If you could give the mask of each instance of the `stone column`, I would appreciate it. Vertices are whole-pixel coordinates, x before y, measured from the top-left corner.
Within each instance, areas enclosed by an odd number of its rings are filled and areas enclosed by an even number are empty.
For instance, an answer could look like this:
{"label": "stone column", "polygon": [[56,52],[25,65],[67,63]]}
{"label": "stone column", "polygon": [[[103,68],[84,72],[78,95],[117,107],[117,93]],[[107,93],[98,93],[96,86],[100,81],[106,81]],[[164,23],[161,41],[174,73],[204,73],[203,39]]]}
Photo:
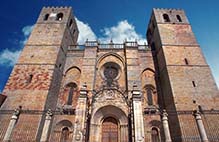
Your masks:
{"label": "stone column", "polygon": [[133,108],[134,126],[134,130],[135,142],[144,142],[144,125],[143,116],[142,107],[141,98],[141,94],[139,90],[133,90],[132,93],[132,98]]}
{"label": "stone column", "polygon": [[128,124],[121,124],[120,127],[120,141],[123,142],[127,142],[129,138],[128,133]]}
{"label": "stone column", "polygon": [[209,142],[208,138],[207,137],[207,136],[203,123],[200,113],[198,110],[195,110],[194,113],[194,117],[195,117],[199,132],[201,139],[202,142]]}
{"label": "stone column", "polygon": [[76,112],[75,123],[73,137],[73,142],[81,142],[85,141],[85,125],[86,117],[87,101],[87,94],[88,94],[87,90],[86,85],[83,85],[82,89],[80,91],[80,95],[78,101],[77,107],[76,108]]}
{"label": "stone column", "polygon": [[4,137],[3,142],[10,142],[11,140],[11,135],[15,126],[15,125],[18,120],[20,114],[20,110],[19,109],[15,109],[15,110],[12,116],[7,129],[6,133]]}
{"label": "stone column", "polygon": [[47,142],[49,137],[49,131],[51,123],[52,115],[53,115],[51,110],[49,109],[46,114],[46,117],[43,129],[41,137],[40,142]]}
{"label": "stone column", "polygon": [[101,139],[101,125],[100,124],[92,123],[90,127],[90,135],[89,142],[100,142],[101,141],[100,137]]}
{"label": "stone column", "polygon": [[168,115],[166,111],[167,110],[163,110],[162,116],[162,120],[163,126],[165,137],[165,142],[172,142],[170,133],[169,129],[168,120]]}

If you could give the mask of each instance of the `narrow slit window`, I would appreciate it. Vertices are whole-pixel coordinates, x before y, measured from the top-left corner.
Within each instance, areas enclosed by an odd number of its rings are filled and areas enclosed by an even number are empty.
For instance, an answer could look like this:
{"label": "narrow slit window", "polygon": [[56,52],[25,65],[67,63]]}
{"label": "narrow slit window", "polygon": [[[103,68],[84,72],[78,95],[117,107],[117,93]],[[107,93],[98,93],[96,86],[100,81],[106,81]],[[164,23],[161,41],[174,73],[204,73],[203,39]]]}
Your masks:
{"label": "narrow slit window", "polygon": [[77,88],[77,84],[75,83],[69,83],[66,87],[68,88],[69,92],[68,91],[68,96],[67,105],[72,105],[73,103],[73,97],[75,93]]}
{"label": "narrow slit window", "polygon": [[153,105],[153,95],[152,88],[148,88],[146,89],[147,93],[147,98],[148,104],[149,106]]}
{"label": "narrow slit window", "polygon": [[73,32],[73,36],[75,34],[76,30],[74,28]]}
{"label": "narrow slit window", "polygon": [[145,87],[145,93],[146,93],[144,97],[145,97],[146,103],[149,107],[150,106],[157,105],[157,98],[156,94],[153,93],[155,93],[155,89],[153,85],[149,84],[148,83]]}
{"label": "narrow slit window", "polygon": [[69,25],[70,29],[73,23],[73,20],[71,18]]}
{"label": "narrow slit window", "polygon": [[193,87],[196,87],[196,85],[195,81],[192,81]]}
{"label": "narrow slit window", "polygon": [[188,59],[186,58],[184,58],[185,64],[188,65],[189,63],[188,64]]}
{"label": "narrow slit window", "polygon": [[33,77],[32,73],[30,76],[29,74],[29,77],[27,81],[27,83],[31,83]]}

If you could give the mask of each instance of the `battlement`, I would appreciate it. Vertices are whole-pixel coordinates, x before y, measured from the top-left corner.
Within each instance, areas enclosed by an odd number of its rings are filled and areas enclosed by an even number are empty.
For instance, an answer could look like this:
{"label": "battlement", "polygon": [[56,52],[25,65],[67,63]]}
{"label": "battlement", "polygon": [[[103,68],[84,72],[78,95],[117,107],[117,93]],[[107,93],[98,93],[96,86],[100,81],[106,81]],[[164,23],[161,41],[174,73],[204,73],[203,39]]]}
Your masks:
{"label": "battlement", "polygon": [[153,10],[161,10],[174,11],[185,11],[183,9],[179,8],[153,8]]}
{"label": "battlement", "polygon": [[73,18],[72,8],[70,7],[43,7],[40,14],[38,19],[37,22],[38,23],[51,23],[51,22],[55,23],[59,23],[62,22],[60,23],[66,22],[64,23],[68,22],[69,19]]}
{"label": "battlement", "polygon": [[170,26],[170,24],[174,26],[178,25],[179,26],[186,25],[190,25],[185,13],[183,9],[167,8],[153,8],[152,14],[151,16],[149,24],[148,22],[147,34],[146,32],[148,42],[151,43],[152,43],[152,36],[155,30],[156,30],[156,26],[160,25],[161,24],[169,24],[166,26]]}
{"label": "battlement", "polygon": [[[62,42],[62,37],[61,39],[59,35],[62,35],[67,28],[67,31],[69,32],[65,32],[66,35],[64,36],[68,37],[69,41],[73,40],[73,43],[76,43],[77,41],[78,36],[79,32],[71,7],[43,7],[41,11],[37,21],[32,32],[34,34],[31,34],[27,44],[45,44],[45,45],[57,43],[59,40],[59,43]],[[58,37],[59,39],[58,41],[57,39]]]}
{"label": "battlement", "polygon": [[71,6],[67,7],[69,6],[55,6],[57,7],[51,6],[46,6],[42,8],[45,9],[72,9],[72,7]]}
{"label": "battlement", "polygon": [[159,25],[159,23],[178,24],[189,24],[188,20],[184,11],[185,10],[178,8],[180,9],[170,8],[154,8],[153,11],[152,15],[151,20],[154,19]]}

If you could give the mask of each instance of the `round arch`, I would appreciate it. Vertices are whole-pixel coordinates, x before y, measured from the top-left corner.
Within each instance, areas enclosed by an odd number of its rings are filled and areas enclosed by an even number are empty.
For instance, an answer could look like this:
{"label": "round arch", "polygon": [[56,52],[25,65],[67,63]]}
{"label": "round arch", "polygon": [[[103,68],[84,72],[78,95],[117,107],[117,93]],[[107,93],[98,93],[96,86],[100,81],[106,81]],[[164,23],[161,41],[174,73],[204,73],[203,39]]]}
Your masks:
{"label": "round arch", "polygon": [[72,66],[67,69],[66,70],[64,74],[65,75],[69,72],[67,71],[71,71],[70,70],[75,68],[76,69],[81,73],[81,71],[79,67],[75,66]]}
{"label": "round arch", "polygon": [[153,69],[149,68],[146,68],[141,72],[141,76],[145,71],[150,71],[154,73],[155,75],[155,71]]}
{"label": "round arch", "polygon": [[50,136],[50,141],[58,141],[56,140],[60,141],[61,140],[63,135],[61,134],[63,134],[63,130],[67,130],[67,129],[69,130],[64,132],[68,132],[68,140],[71,141],[72,141],[73,133],[73,128],[74,130],[73,125],[74,124],[70,121],[66,119],[62,120],[61,120],[56,123],[53,127],[52,129],[53,129]]}
{"label": "round arch", "polygon": [[57,130],[58,129],[63,129],[61,128],[67,127],[71,129],[73,129],[73,126],[72,122],[71,122],[68,120],[63,120],[59,121],[56,125]]}
{"label": "round arch", "polygon": [[116,119],[119,123],[120,124],[127,124],[128,122],[127,116],[126,116],[125,112],[121,109],[117,107],[112,105],[107,105],[109,106],[105,106],[100,108],[95,112],[93,113],[91,123],[101,123],[104,119],[108,117],[112,117]]}
{"label": "round arch", "polygon": [[105,54],[100,57],[99,58],[97,61],[96,67],[97,66],[98,67],[101,61],[105,58],[109,56],[113,56],[119,59],[123,66],[124,68],[125,64],[124,60],[119,54],[112,52],[107,53]]}
{"label": "round arch", "polygon": [[108,105],[100,108],[94,112],[93,113],[91,117],[90,134],[90,142],[101,142],[102,140],[102,136],[100,135],[102,130],[102,125],[105,119],[109,118],[113,118],[117,121],[118,125],[118,142],[128,141],[128,117],[123,110],[118,107],[112,105]]}
{"label": "round arch", "polygon": [[154,85],[150,84],[146,84],[144,87],[144,89],[150,88],[154,90],[156,89]]}

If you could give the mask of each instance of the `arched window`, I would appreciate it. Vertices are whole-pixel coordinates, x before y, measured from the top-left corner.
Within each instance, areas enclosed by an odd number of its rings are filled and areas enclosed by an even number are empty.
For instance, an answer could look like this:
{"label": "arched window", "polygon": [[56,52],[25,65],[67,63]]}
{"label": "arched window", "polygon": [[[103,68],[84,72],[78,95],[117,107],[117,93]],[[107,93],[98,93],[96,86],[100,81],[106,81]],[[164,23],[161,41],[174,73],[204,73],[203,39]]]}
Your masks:
{"label": "arched window", "polygon": [[182,20],[180,16],[178,15],[176,15],[178,22],[182,22]]}
{"label": "arched window", "polygon": [[69,92],[68,91],[68,96],[67,105],[72,105],[73,101],[73,97],[74,93],[75,92],[77,88],[77,84],[75,83],[70,83],[66,85],[66,88],[68,88]]}
{"label": "arched window", "polygon": [[169,16],[167,14],[163,14],[164,23],[165,22],[170,22]]}
{"label": "arched window", "polygon": [[49,14],[46,14],[44,17],[44,21],[47,21],[49,17]]}
{"label": "arched window", "polygon": [[146,101],[148,106],[158,105],[157,104],[157,97],[155,93],[154,95],[155,87],[153,85],[149,84],[148,83],[145,87],[145,90],[146,94],[145,99],[148,101]]}
{"label": "arched window", "polygon": [[63,13],[58,13],[56,19],[56,20],[61,21],[63,18]]}
{"label": "arched window", "polygon": [[69,132],[70,134],[69,129],[68,127],[64,127],[62,130],[61,135],[60,142],[67,142],[69,139]]}
{"label": "arched window", "polygon": [[159,133],[158,128],[154,127],[151,129],[151,141],[154,142],[160,142]]}
{"label": "arched window", "polygon": [[149,88],[146,88],[147,97],[147,101],[149,106],[152,105],[153,105],[153,89],[151,87],[147,87]]}

